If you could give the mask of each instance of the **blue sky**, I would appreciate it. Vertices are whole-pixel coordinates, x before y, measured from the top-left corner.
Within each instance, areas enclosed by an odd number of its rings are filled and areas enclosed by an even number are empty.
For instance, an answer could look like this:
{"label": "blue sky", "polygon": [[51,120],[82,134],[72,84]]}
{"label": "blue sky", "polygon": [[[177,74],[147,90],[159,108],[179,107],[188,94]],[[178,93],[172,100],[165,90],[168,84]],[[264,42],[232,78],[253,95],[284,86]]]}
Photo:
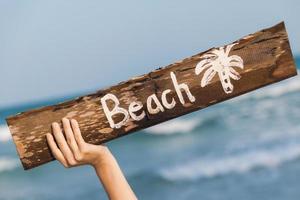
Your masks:
{"label": "blue sky", "polygon": [[257,0],[247,1],[155,1],[129,1],[54,1],[8,1],[0,1],[0,108],[76,94],[85,94],[127,79],[132,76],[139,75],[215,46],[223,45],[255,31],[274,25],[281,21],[285,20],[294,55],[300,55],[300,30],[299,26],[300,12],[300,1],[261,1]]}

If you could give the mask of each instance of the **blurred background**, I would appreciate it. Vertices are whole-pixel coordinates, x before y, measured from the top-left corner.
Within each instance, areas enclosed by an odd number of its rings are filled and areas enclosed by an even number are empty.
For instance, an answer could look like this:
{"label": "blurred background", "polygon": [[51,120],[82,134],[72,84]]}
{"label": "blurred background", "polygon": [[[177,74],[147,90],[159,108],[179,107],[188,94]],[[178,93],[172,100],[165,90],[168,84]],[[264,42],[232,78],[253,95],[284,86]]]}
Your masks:
{"label": "blurred background", "polygon": [[[146,73],[154,69],[211,48],[229,43],[248,34],[276,24],[284,20],[288,32],[293,53],[298,66],[300,66],[300,31],[299,20],[300,2],[295,0],[269,1],[198,1],[100,1],[4,1],[0,2],[0,194],[0,200],[95,199],[106,199],[104,191],[92,169],[88,167],[80,167],[67,170],[55,162],[27,171],[23,171],[4,119],[9,115],[37,107],[53,104],[109,86],[134,76]],[[164,123],[108,143],[108,145],[118,160],[126,176],[140,199],[208,199],[300,199],[300,77],[295,77],[189,115]]]}

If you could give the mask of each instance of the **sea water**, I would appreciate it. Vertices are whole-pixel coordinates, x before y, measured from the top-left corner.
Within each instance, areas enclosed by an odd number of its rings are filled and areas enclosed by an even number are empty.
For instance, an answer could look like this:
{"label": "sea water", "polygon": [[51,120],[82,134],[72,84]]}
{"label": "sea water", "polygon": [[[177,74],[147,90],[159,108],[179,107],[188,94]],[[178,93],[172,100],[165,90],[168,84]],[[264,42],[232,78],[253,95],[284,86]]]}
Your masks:
{"label": "sea water", "polygon": [[[107,144],[119,162],[129,182],[140,199],[146,200],[155,199],[171,200],[196,199],[244,199],[262,199],[266,200],[299,199],[300,191],[300,77],[296,77],[269,86],[202,110],[118,139]],[[55,161],[28,171],[23,170],[4,120],[5,116],[35,107],[57,103],[58,100],[44,102],[13,108],[1,109],[0,114],[0,199],[18,200],[77,199],[107,199],[103,189],[91,167],[81,167],[69,169],[64,168]]]}

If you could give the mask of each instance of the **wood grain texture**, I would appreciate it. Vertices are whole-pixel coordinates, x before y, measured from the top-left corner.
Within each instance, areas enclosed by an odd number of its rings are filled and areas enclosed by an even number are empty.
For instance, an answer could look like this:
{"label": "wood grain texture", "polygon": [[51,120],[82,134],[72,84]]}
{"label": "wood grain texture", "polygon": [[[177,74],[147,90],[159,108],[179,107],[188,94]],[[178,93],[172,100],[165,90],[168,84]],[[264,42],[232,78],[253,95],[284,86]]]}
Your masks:
{"label": "wood grain texture", "polygon": [[[20,158],[23,165],[24,169],[29,169],[54,160],[46,141],[45,134],[51,132],[51,122],[60,122],[63,117],[72,118],[78,120],[85,141],[94,144],[100,144],[136,131],[159,123],[206,107],[281,80],[288,78],[297,74],[284,23],[282,23],[247,36],[234,42],[235,44],[231,50],[230,54],[238,55],[243,59],[244,69],[236,69],[241,76],[240,80],[230,80],[234,86],[234,91],[227,95],[223,90],[218,76],[214,77],[209,85],[205,87],[200,87],[200,82],[203,74],[195,75],[195,66],[202,59],[201,56],[215,48],[182,60],[144,75],[136,77],[106,89],[100,90],[95,93],[80,97],[70,101],[25,112],[7,118],[7,122],[17,149]],[[153,115],[146,112],[146,117],[140,121],[129,120],[126,124],[119,129],[111,129],[100,102],[101,97],[108,93],[112,93],[118,97],[121,107],[127,108],[132,101],[141,101],[145,108],[148,95],[155,94],[159,97],[165,89],[171,89],[169,96],[174,98],[177,103],[173,109],[167,109],[163,112]],[[170,72],[174,72],[179,83],[187,83],[191,92],[197,100],[192,104],[185,95],[186,104],[180,104],[170,77]],[[122,116],[117,116],[115,120],[120,120]]]}

